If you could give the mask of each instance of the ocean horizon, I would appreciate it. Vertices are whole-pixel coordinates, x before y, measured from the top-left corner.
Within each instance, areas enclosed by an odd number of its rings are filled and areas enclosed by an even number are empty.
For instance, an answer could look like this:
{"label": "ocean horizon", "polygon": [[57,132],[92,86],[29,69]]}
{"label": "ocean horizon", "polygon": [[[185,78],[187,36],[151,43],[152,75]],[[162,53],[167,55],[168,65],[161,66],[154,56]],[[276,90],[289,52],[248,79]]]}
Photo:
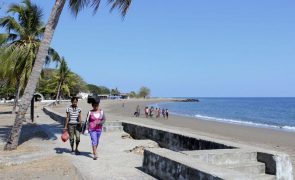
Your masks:
{"label": "ocean horizon", "polygon": [[258,127],[275,129],[279,130],[290,131],[295,132],[295,97],[175,97],[178,98],[191,98],[198,99],[200,102],[165,102],[161,103],[153,104],[153,106],[161,108],[167,108],[171,114],[195,118],[210,121],[215,121],[227,123]]}

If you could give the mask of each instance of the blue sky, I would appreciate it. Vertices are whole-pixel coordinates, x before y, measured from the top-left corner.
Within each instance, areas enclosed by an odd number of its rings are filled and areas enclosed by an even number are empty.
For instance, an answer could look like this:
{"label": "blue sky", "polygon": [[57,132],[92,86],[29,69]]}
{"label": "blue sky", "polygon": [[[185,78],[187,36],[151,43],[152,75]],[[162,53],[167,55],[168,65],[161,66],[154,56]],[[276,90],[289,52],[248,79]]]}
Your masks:
{"label": "blue sky", "polygon": [[[205,97],[248,97],[295,96],[295,75],[294,71],[295,65],[295,1],[291,0],[249,0],[245,1],[225,0],[200,1],[196,0],[178,1],[134,0],[130,10],[123,21],[118,12],[109,13],[109,7],[104,2],[97,14],[93,16],[91,9],[84,9],[76,19],[71,14],[66,6],[63,12],[53,39],[52,46],[62,55],[66,58],[72,70],[80,75],[89,83],[106,86],[110,88],[118,88],[122,91],[127,92],[133,90],[138,90],[142,85],[150,88],[153,96],[170,97],[188,96]],[[34,0],[44,11],[44,17],[46,23],[54,1],[50,0]],[[21,2],[16,0],[5,0],[6,5],[12,2]]]}

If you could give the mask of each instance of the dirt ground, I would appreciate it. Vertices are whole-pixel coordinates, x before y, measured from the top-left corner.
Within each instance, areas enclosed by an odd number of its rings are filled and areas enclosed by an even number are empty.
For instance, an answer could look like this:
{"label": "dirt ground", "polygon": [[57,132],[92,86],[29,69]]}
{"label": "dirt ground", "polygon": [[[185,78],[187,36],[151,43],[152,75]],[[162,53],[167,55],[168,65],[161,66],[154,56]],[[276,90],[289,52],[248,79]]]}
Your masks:
{"label": "dirt ground", "polygon": [[[24,163],[16,165],[10,165],[2,164],[1,162],[5,161],[12,158],[18,160],[17,157],[25,156],[28,155],[28,156],[45,151],[44,147],[39,144],[50,143],[50,140],[45,140],[39,137],[33,138],[25,142],[18,146],[17,150],[11,151],[3,151],[7,136],[14,121],[14,116],[10,114],[1,112],[11,111],[11,106],[0,105],[0,179],[3,180],[28,180],[35,179],[50,180],[54,179],[63,180],[72,180],[79,179],[75,168],[72,164],[66,157],[59,155],[47,155],[43,157],[37,159],[33,161],[29,161],[25,160]],[[34,125],[28,127],[27,131],[33,132]],[[38,133],[35,134],[38,135]]]}
{"label": "dirt ground", "polygon": [[49,180],[53,179],[72,180],[78,179],[75,169],[71,164],[66,157],[60,156],[50,156],[52,157],[47,157],[43,159],[38,160],[28,163],[18,165],[10,166],[0,166],[0,179],[11,180],[36,179]]}

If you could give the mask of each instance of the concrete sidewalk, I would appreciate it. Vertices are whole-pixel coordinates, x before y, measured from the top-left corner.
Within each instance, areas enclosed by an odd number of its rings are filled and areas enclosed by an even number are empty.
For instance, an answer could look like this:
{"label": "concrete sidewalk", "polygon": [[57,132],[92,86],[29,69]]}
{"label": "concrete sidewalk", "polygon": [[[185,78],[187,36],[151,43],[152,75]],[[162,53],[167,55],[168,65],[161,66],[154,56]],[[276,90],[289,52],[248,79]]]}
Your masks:
{"label": "concrete sidewalk", "polygon": [[[36,119],[36,123],[42,127],[48,133],[52,135],[51,143],[46,144],[48,151],[53,151],[57,154],[63,155],[69,158],[70,160],[77,169],[83,179],[155,179],[139,169],[142,167],[143,155],[133,153],[129,151],[137,146],[149,146],[155,142],[148,140],[136,140],[128,138],[124,139],[120,138],[125,132],[107,132],[102,134],[98,150],[98,160],[92,160],[92,154],[91,141],[89,135],[81,135],[81,141],[79,147],[81,154],[79,155],[72,155],[70,152],[70,146],[69,141],[63,143],[60,138],[63,127],[57,122],[49,118],[41,109],[36,109],[36,115],[40,116]],[[48,143],[45,140],[44,143]]]}

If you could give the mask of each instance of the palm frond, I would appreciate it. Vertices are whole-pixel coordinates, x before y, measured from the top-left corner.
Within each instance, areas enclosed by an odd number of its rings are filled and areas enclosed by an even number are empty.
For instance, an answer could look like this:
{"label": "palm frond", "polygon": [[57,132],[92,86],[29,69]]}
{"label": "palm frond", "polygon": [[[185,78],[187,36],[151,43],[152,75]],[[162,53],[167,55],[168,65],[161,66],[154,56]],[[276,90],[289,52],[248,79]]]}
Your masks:
{"label": "palm frond", "polygon": [[108,0],[109,4],[111,4],[111,11],[113,11],[115,9],[119,9],[119,10],[124,18],[125,16],[126,15],[131,4],[132,0]]}
{"label": "palm frond", "polygon": [[76,16],[77,16],[80,11],[89,5],[90,1],[91,0],[70,0],[69,3],[69,8],[70,8],[72,13]]}
{"label": "palm frond", "polygon": [[10,32],[12,30],[19,34],[21,36],[25,35],[25,30],[14,18],[10,16],[5,16],[7,17],[0,18],[0,25],[1,27],[5,27],[8,32]]}
{"label": "palm frond", "polygon": [[[80,11],[89,6],[93,8],[95,10],[92,12],[96,13],[99,8],[101,1],[102,0],[70,0],[69,3],[69,7],[72,13],[76,16]],[[126,15],[129,8],[132,0],[108,0],[108,3],[111,4],[111,8],[110,11],[112,11],[115,9],[119,9],[120,12],[123,17]]]}
{"label": "palm frond", "polygon": [[47,56],[49,61],[47,63],[53,62],[58,63],[62,62],[61,61],[61,60],[60,56],[56,50],[50,47],[48,51],[48,56]]}

